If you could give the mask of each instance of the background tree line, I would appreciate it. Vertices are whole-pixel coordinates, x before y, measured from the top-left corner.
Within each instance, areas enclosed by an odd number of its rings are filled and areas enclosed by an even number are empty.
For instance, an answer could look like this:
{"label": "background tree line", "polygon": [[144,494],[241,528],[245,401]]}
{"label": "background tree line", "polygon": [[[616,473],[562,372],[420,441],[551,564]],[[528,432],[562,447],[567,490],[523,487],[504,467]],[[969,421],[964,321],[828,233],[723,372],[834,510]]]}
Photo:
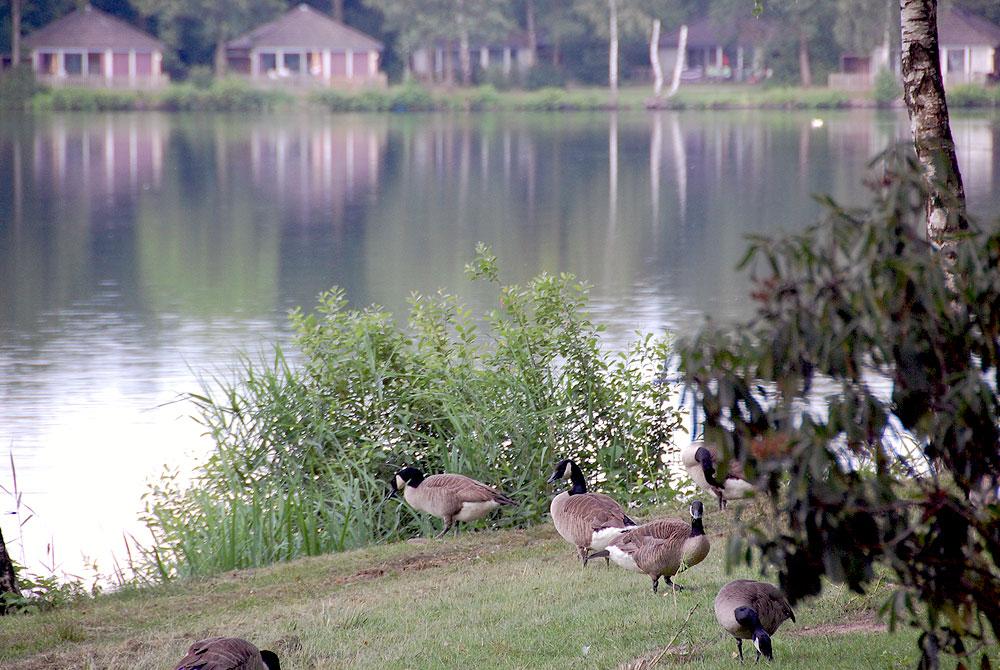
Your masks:
{"label": "background tree line", "polygon": [[[664,34],[707,14],[728,24],[751,16],[754,3],[744,0],[550,0],[306,0],[311,5],[381,40],[386,46],[383,63],[392,80],[404,78],[408,56],[417,48],[445,40],[459,46],[459,62],[452,64],[455,80],[473,84],[469,45],[519,32],[536,54],[544,42],[544,58],[536,58],[538,84],[558,84],[567,81],[604,85],[619,71],[623,80],[649,78],[649,43],[654,19],[661,21]],[[763,8],[763,17],[795,29],[778,31],[766,44],[766,60],[776,82],[809,84],[825,82],[826,74],[837,69],[841,52],[865,53],[888,38],[898,45],[898,4],[893,0],[798,0],[794,2],[769,2]],[[91,4],[159,37],[169,46],[164,66],[174,79],[184,78],[192,66],[212,66],[218,74],[225,67],[223,43],[297,4],[301,0],[92,0]],[[63,15],[84,0],[1,0],[0,5],[0,53],[11,52],[13,14],[19,9],[22,36]],[[993,0],[962,0],[957,3],[991,21],[1000,22],[1000,5]],[[618,56],[609,68],[609,40],[617,32]]]}

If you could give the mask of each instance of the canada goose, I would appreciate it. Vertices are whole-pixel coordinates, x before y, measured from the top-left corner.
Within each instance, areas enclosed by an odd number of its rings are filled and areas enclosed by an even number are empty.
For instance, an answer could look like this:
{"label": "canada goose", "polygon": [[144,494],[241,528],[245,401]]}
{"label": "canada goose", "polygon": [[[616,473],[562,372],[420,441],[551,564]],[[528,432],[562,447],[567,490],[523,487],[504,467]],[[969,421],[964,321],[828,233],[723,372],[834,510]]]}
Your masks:
{"label": "canada goose", "polygon": [[977,486],[973,487],[968,494],[968,498],[971,504],[976,507],[986,507],[990,505],[996,505],[1000,499],[1000,477],[995,476],[991,478],[987,475],[981,478]]}
{"label": "canada goose", "polygon": [[547,482],[552,483],[558,480],[569,478],[572,484],[570,490],[562,492],[554,497],[550,505],[550,514],[557,531],[563,538],[577,547],[578,554],[585,567],[589,559],[588,549],[602,550],[614,539],[630,527],[636,526],[635,522],[626,515],[620,505],[612,498],[604,494],[587,492],[586,482],[580,469],[574,461],[565,458],[557,464]]}
{"label": "canada goose", "polygon": [[280,670],[279,658],[274,652],[267,650],[259,650],[251,643],[241,638],[223,637],[215,637],[198,641],[192,644],[177,666],[175,670]]}
{"label": "canada goose", "polygon": [[391,484],[391,495],[401,490],[407,503],[414,508],[442,519],[445,527],[436,537],[441,537],[451,529],[455,521],[472,521],[482,518],[501,505],[516,505],[511,498],[478,481],[462,475],[452,474],[439,474],[425,477],[421,471],[412,467],[405,467],[396,472]]}
{"label": "canada goose", "polygon": [[677,590],[683,588],[672,582],[672,577],[680,571],[700,563],[709,554],[710,544],[703,527],[703,504],[698,500],[691,502],[690,511],[692,519],[690,524],[676,518],[659,519],[636,527],[613,539],[604,551],[593,554],[588,558],[607,556],[621,567],[632,571],[644,573],[651,577],[653,593],[657,593],[659,578],[664,577],[668,585]]}
{"label": "canada goose", "polygon": [[722,587],[714,602],[715,615],[719,624],[736,638],[740,660],[743,661],[742,639],[751,639],[758,652],[757,661],[762,653],[768,660],[774,660],[770,636],[774,634],[786,618],[795,621],[794,612],[784,595],[774,586],[770,584],[751,580],[735,580]]}
{"label": "canada goose", "polygon": [[728,500],[742,499],[753,492],[753,486],[745,479],[739,462],[735,459],[730,460],[728,473],[721,481],[717,476],[715,464],[719,459],[717,450],[702,440],[696,440],[681,451],[681,459],[689,475],[698,486],[718,499],[720,509],[725,509]]}

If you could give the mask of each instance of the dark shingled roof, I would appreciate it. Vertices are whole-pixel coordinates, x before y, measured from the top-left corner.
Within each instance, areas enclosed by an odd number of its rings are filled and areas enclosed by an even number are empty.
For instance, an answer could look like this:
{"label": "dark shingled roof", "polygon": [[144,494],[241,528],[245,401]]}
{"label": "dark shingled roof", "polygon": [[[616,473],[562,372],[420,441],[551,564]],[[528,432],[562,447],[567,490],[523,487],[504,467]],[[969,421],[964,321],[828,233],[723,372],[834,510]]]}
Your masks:
{"label": "dark shingled roof", "polygon": [[108,49],[132,49],[142,51],[163,51],[164,44],[152,36],[125,22],[90,6],[86,5],[83,9],[76,10],[34,31],[24,39],[24,45],[30,49],[49,48]]}
{"label": "dark shingled roof", "polygon": [[939,43],[943,45],[958,46],[986,46],[995,47],[1000,45],[1000,27],[985,19],[957,7],[940,10],[938,16],[938,25]]}
{"label": "dark shingled roof", "polygon": [[363,33],[341,23],[303,3],[274,20],[264,24],[226,44],[229,49],[247,49],[255,47],[325,49],[351,49],[357,51],[383,50],[383,44]]}
{"label": "dark shingled roof", "polygon": [[[701,48],[732,45],[750,47],[764,44],[775,34],[777,26],[765,19],[749,17],[741,21],[731,21],[723,22],[711,17],[705,17],[688,23],[687,47],[692,48]],[[680,30],[679,28],[661,36],[660,47],[677,48]]]}

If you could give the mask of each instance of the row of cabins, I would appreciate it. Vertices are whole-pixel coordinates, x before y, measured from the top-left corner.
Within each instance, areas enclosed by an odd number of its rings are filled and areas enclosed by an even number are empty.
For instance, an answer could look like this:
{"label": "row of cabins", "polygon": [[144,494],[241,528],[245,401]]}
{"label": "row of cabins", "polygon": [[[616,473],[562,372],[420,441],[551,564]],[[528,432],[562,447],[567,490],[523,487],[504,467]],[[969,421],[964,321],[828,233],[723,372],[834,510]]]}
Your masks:
{"label": "row of cabins", "polygon": [[[380,62],[384,47],[379,41],[303,4],[227,43],[226,56],[229,71],[266,85],[372,86],[387,83]],[[165,46],[156,38],[117,18],[87,5],[29,34],[24,40],[35,75],[46,83],[138,88],[160,86],[168,80],[162,69]],[[760,19],[724,22],[705,17],[689,24],[683,79],[687,81],[722,81],[755,82],[767,77],[766,48],[783,26]],[[1000,74],[1000,27],[955,6],[940,9],[938,25],[942,70],[946,85],[996,80]],[[504,40],[471,44],[471,58],[477,73],[495,68],[505,76],[522,75],[552,46],[544,42],[530,50],[526,35],[514,32]],[[830,75],[830,87],[846,89],[871,88],[878,70],[894,67],[888,45],[866,54],[843,54],[840,72]],[[427,81],[453,81],[459,60],[456,42],[440,42],[413,52],[409,65],[414,76]],[[659,47],[664,70],[671,71],[678,56],[679,29],[662,36]]]}

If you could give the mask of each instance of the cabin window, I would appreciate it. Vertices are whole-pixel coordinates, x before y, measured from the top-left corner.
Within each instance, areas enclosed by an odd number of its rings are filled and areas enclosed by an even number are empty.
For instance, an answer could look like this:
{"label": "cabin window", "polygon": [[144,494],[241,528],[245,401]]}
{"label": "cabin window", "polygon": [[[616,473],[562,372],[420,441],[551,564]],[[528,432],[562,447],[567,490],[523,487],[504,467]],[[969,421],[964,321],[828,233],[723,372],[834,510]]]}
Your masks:
{"label": "cabin window", "polygon": [[277,69],[277,58],[275,53],[271,52],[262,52],[259,56],[259,62],[260,70],[264,72],[272,71]]}
{"label": "cabin window", "polygon": [[947,49],[947,72],[952,73],[962,73],[965,69],[965,51],[956,49]]}
{"label": "cabin window", "polygon": [[301,72],[302,62],[301,55],[298,53],[286,53],[284,56],[284,67],[292,73],[297,73]]}
{"label": "cabin window", "polygon": [[98,76],[103,74],[103,60],[101,52],[90,52],[88,55],[88,71],[90,75]]}
{"label": "cabin window", "polygon": [[64,53],[64,70],[67,75],[78,75],[82,74],[83,60],[82,54],[76,53]]}

